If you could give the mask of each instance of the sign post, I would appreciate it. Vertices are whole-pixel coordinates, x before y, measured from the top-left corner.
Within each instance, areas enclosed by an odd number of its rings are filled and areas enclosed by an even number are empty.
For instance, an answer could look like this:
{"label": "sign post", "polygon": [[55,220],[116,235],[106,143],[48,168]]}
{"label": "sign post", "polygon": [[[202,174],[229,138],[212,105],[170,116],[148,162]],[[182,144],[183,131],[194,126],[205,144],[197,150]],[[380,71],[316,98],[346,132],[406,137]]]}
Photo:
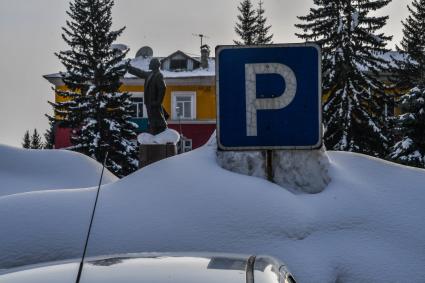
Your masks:
{"label": "sign post", "polygon": [[321,52],[317,44],[283,44],[252,46],[217,46],[216,51],[217,130],[218,163],[224,168],[234,172],[264,178],[286,188],[308,193],[318,193],[326,187],[330,180],[327,168],[329,162],[322,146],[321,85]]}

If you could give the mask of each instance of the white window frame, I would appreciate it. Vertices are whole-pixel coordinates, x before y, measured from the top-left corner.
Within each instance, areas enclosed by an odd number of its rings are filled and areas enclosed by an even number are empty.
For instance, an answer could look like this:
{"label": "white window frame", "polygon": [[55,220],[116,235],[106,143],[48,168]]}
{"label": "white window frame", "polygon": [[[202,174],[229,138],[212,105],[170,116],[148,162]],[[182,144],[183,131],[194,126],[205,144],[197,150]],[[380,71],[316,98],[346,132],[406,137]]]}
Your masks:
{"label": "white window frame", "polygon": [[[172,99],[172,107],[171,112],[173,121],[174,120],[180,120],[178,119],[185,120],[196,120],[197,115],[196,110],[197,109],[196,104],[196,92],[194,91],[176,91],[171,93]],[[189,118],[182,117],[178,118],[176,108],[177,104],[177,97],[183,97],[191,97],[191,117]]]}
{"label": "white window frame", "polygon": [[131,96],[131,98],[143,98],[143,116],[141,117],[139,117],[138,113],[139,111],[137,107],[137,116],[132,118],[140,119],[144,118],[148,118],[147,116],[147,112],[145,104],[144,92],[130,92]]}
{"label": "white window frame", "polygon": [[[188,152],[192,150],[193,148],[193,143],[192,139],[184,139],[182,140],[183,144],[183,150],[184,152]],[[186,143],[189,143],[189,145],[186,145]]]}
{"label": "white window frame", "polygon": [[[193,140],[188,138],[184,136],[181,136],[181,138],[179,142],[179,153],[183,153],[188,152],[192,150],[193,150]],[[186,143],[189,143],[189,145],[186,145]]]}

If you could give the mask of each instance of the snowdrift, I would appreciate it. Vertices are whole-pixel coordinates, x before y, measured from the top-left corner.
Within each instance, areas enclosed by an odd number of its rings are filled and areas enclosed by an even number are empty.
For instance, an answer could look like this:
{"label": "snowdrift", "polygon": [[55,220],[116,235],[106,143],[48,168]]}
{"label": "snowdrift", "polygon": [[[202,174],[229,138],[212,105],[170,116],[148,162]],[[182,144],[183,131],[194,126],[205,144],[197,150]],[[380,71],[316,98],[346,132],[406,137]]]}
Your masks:
{"label": "snowdrift", "polygon": [[[101,173],[102,165],[87,156],[74,152],[63,150],[29,150],[0,145],[0,197],[7,195],[40,190],[46,190],[72,188],[82,188],[86,187],[97,186]],[[102,184],[106,184],[119,179],[106,169]]]}
{"label": "snowdrift", "polygon": [[31,192],[0,197],[0,275],[2,269],[57,260],[78,258],[82,255],[91,215],[96,195],[96,188],[90,189],[54,190]]}
{"label": "snowdrift", "polygon": [[201,251],[268,254],[282,259],[301,282],[407,282],[425,282],[425,205],[425,171],[397,165],[362,155],[329,151],[331,183],[325,191],[316,195],[294,195],[278,186],[261,179],[228,172],[217,165],[214,145],[184,155],[175,157],[153,165],[113,184],[104,187],[101,195],[89,251],[90,255],[130,252]]}
{"label": "snowdrift", "polygon": [[[414,169],[357,154],[329,152],[331,183],[323,193],[312,195],[297,195],[259,178],[245,176],[226,171],[217,165],[214,144],[153,164],[121,180],[102,187],[88,252],[89,256],[114,253],[137,252],[207,251],[251,254],[268,254],[282,259],[300,282],[425,282],[425,205],[425,170]],[[94,189],[37,192],[0,198],[0,268],[20,264],[75,257],[82,249],[82,241],[77,234],[88,224],[87,210],[94,199]]]}

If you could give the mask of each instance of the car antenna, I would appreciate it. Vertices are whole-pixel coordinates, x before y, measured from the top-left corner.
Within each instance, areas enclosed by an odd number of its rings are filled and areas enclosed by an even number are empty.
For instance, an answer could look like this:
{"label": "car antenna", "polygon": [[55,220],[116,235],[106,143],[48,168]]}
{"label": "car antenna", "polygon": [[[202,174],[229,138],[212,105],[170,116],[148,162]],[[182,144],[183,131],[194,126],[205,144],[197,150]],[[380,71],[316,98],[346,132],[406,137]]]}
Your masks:
{"label": "car antenna", "polygon": [[108,153],[107,151],[104,159],[100,178],[97,190],[96,195],[95,201],[92,213],[88,231],[85,243],[84,249],[77,276],[76,283],[79,283],[80,281],[81,276],[84,262],[87,250],[90,235],[94,217],[97,205],[99,195],[103,177],[105,167],[109,151]]}

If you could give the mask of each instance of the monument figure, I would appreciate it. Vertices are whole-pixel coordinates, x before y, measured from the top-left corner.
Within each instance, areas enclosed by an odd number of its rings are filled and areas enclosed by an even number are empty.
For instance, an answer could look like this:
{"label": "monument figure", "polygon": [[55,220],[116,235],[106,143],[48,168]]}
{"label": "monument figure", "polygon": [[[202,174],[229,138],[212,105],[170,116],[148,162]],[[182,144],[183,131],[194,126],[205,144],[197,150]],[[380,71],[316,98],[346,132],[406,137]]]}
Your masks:
{"label": "monument figure", "polygon": [[149,124],[149,130],[150,134],[155,135],[159,134],[167,129],[166,117],[168,115],[163,108],[162,105],[166,90],[166,85],[162,74],[160,71],[160,63],[157,58],[153,58],[150,62],[148,72],[140,69],[133,66],[129,63],[127,66],[127,71],[131,74],[137,77],[141,78],[145,80],[144,87],[144,103],[146,107]]}

